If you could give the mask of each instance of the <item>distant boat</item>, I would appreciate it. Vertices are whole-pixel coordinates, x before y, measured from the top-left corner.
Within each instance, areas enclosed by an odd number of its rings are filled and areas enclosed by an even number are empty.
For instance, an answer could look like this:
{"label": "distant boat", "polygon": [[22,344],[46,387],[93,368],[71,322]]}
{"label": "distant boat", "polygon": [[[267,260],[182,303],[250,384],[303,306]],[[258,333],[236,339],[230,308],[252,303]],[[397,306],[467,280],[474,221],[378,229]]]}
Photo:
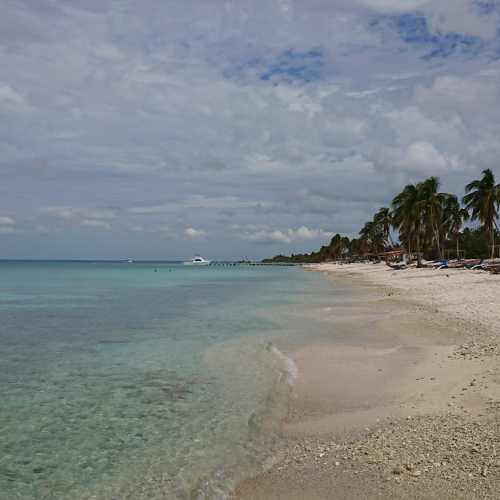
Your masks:
{"label": "distant boat", "polygon": [[195,257],[188,261],[186,261],[185,260],[184,265],[195,265],[197,266],[208,265],[212,262],[209,260],[207,260],[200,256],[195,256]]}
{"label": "distant boat", "polygon": [[134,262],[133,259],[127,259],[128,264],[129,263],[133,263]]}

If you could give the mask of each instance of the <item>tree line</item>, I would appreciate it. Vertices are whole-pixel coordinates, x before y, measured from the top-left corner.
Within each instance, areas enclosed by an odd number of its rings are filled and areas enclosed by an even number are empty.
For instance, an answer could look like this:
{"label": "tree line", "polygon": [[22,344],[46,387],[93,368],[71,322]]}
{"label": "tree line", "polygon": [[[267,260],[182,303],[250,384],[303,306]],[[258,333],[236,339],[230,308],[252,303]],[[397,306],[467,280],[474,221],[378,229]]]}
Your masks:
{"label": "tree line", "polygon": [[[495,257],[495,243],[499,235],[498,220],[500,205],[500,184],[496,184],[495,178],[491,169],[485,169],[480,179],[474,180],[465,186],[465,194],[461,200],[454,194],[441,192],[439,178],[432,176],[420,182],[406,185],[402,191],[394,197],[390,207],[382,207],[376,212],[371,220],[366,222],[359,232],[359,238],[350,239],[346,236],[335,234],[329,244],[310,254],[299,254],[288,256],[279,255],[271,259],[266,259],[267,262],[318,262],[357,255],[378,254],[398,247],[392,236],[393,232],[398,234],[399,242],[410,255],[415,255],[420,266],[422,257],[433,259],[438,258],[443,259],[447,254],[455,253],[457,257],[463,256],[478,258]],[[479,225],[474,229],[464,226],[467,221],[475,222]]]}

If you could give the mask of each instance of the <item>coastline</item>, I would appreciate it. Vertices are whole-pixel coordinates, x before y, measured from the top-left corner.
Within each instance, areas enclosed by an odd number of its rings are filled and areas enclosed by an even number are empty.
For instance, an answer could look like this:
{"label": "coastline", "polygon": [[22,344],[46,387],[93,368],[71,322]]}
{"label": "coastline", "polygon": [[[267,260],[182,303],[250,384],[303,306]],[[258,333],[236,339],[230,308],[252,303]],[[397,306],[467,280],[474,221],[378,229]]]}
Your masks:
{"label": "coastline", "polygon": [[421,270],[391,271],[381,265],[364,264],[348,265],[323,264],[306,267],[311,270],[323,272],[335,279],[348,279],[354,286],[374,288],[377,296],[371,307],[382,314],[372,322],[373,338],[354,339],[344,345],[316,342],[290,354],[299,370],[293,409],[283,423],[283,432],[288,441],[288,447],[281,462],[256,478],[241,482],[232,498],[243,500],[255,499],[408,498],[495,498],[500,487],[500,371],[497,364],[500,351],[497,338],[500,312],[494,303],[500,292],[500,280],[484,273],[456,270]]}

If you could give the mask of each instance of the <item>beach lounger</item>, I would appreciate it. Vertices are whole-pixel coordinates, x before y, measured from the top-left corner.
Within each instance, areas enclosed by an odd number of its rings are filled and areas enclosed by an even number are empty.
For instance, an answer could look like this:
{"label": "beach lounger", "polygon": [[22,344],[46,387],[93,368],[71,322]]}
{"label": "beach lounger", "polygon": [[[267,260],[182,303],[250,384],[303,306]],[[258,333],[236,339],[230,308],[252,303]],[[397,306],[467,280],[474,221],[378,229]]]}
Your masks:
{"label": "beach lounger", "polygon": [[449,265],[447,260],[441,260],[443,261],[439,261],[434,264],[433,265],[434,269],[448,269]]}
{"label": "beach lounger", "polygon": [[407,269],[407,267],[406,263],[398,263],[392,264],[388,262],[386,262],[386,265],[389,267],[394,270],[402,270]]}
{"label": "beach lounger", "polygon": [[483,264],[483,259],[475,259],[477,260],[470,261],[465,263],[464,266],[467,269],[474,269],[478,267],[476,266],[482,266]]}
{"label": "beach lounger", "polygon": [[494,264],[496,265],[491,265],[485,266],[485,270],[486,270],[492,274],[500,274],[500,265],[498,264]]}
{"label": "beach lounger", "polygon": [[452,262],[454,263],[449,263],[448,266],[449,269],[464,269],[465,267],[465,263],[463,262]]}
{"label": "beach lounger", "polygon": [[484,264],[479,264],[474,266],[473,266],[469,269],[474,270],[486,270],[486,265]]}

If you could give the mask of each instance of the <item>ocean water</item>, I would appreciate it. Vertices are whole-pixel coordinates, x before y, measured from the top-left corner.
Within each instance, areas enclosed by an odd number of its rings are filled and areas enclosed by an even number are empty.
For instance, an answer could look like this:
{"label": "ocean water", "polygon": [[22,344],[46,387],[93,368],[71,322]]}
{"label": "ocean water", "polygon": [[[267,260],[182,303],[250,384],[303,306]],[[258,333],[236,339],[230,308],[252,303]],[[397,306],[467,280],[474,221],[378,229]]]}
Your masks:
{"label": "ocean water", "polygon": [[314,309],[323,309],[336,297],[341,302],[348,292],[332,285],[320,275],[292,267],[188,267],[173,263],[0,262],[0,498],[4,499],[224,499],[237,480],[270,465],[280,447],[279,423],[288,411],[296,372],[285,352],[312,335],[324,333],[326,323],[312,321]]}

